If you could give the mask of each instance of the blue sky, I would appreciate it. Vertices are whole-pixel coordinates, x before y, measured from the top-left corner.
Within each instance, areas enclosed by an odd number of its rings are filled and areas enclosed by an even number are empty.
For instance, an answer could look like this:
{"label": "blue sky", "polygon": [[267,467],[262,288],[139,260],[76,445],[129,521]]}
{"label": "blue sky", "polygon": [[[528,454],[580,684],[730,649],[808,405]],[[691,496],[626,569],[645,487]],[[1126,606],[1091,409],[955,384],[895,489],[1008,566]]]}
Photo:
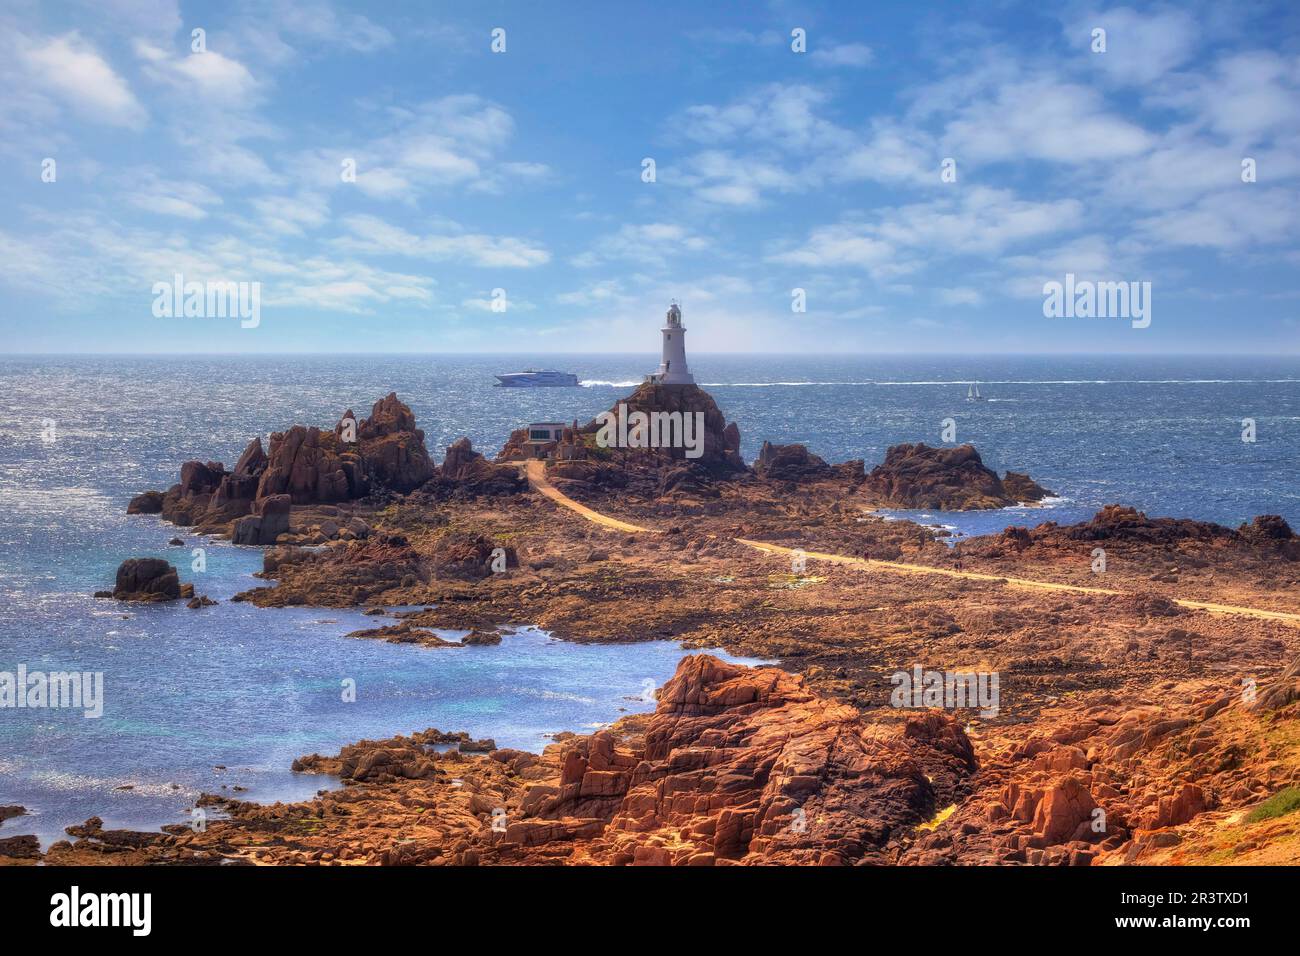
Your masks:
{"label": "blue sky", "polygon": [[[381,3],[32,2],[0,0],[0,324],[10,352],[172,352],[653,351],[667,300],[679,298],[695,351],[1296,353],[1300,348],[1300,10],[1293,2],[1115,6],[1064,3]],[[1042,284],[1069,274],[1098,281],[1151,282],[1151,327],[1135,330],[1126,319],[1044,318]],[[251,329],[230,318],[155,318],[152,287],[179,272],[188,280],[260,282],[261,324]],[[1242,159],[1254,159],[1257,181],[1242,183]],[[806,312],[791,311],[794,288],[806,290]],[[1092,52],[1094,29],[1106,30],[1106,52]],[[792,51],[794,29],[805,31],[806,53]],[[205,30],[205,51],[192,52],[193,29]],[[505,52],[491,50],[495,28],[505,30]],[[955,182],[940,175],[944,159],[955,160]],[[655,182],[643,182],[644,159],[655,161]],[[504,290],[506,311],[491,310],[495,289]],[[44,160],[55,160],[55,181],[42,181]]]}

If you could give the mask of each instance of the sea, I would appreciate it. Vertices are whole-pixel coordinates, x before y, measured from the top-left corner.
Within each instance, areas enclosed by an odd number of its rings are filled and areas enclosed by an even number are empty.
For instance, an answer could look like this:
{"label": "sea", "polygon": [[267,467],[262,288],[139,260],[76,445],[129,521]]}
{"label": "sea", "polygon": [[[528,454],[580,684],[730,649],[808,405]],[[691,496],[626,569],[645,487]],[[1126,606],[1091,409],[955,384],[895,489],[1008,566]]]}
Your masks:
{"label": "sea", "polygon": [[[255,608],[228,598],[259,583],[260,550],[200,538],[151,517],[124,514],[131,495],[172,485],[185,459],[235,461],[248,439],[299,423],[331,427],[346,408],[363,417],[373,403],[394,390],[413,410],[436,459],[461,435],[492,456],[512,430],[534,421],[586,421],[632,391],[656,361],[652,355],[358,355],[316,356],[20,356],[0,358],[0,670],[102,672],[104,714],[87,718],[80,710],[0,708],[0,804],[23,804],[30,813],[0,825],[0,837],[34,832],[47,844],[94,814],[111,827],[151,828],[186,821],[199,792],[259,800],[300,799],[336,782],[288,770],[295,756],[432,727],[494,739],[498,745],[538,750],[560,731],[588,732],[653,704],[653,689],[671,676],[684,651],[671,641],[587,645],[560,641],[522,621],[499,646],[431,649],[348,638],[347,632],[383,621],[354,611]],[[1300,361],[1294,358],[1144,357],[729,356],[693,354],[692,373],[741,431],[743,456],[752,461],[764,441],[802,443],[830,462],[863,457],[869,469],[899,442],[973,443],[991,468],[1026,472],[1055,493],[1042,507],[973,513],[892,512],[961,535],[993,533],[1011,524],[1083,521],[1109,502],[1234,526],[1262,513],[1279,514],[1300,528]],[[183,605],[137,606],[95,599],[125,557],[164,556],[219,605],[195,611]],[[493,375],[532,366],[574,372],[583,384],[575,388],[495,388]],[[985,401],[966,400],[975,381]]]}

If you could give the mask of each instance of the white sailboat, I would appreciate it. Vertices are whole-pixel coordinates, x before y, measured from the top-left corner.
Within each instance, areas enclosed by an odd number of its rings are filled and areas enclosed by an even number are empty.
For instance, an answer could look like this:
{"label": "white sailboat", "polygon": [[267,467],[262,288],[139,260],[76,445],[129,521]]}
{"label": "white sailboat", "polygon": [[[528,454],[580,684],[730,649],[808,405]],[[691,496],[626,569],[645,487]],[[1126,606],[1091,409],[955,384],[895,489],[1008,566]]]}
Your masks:
{"label": "white sailboat", "polygon": [[968,385],[968,390],[967,401],[972,402],[979,402],[987,400],[981,396],[979,389],[978,382]]}

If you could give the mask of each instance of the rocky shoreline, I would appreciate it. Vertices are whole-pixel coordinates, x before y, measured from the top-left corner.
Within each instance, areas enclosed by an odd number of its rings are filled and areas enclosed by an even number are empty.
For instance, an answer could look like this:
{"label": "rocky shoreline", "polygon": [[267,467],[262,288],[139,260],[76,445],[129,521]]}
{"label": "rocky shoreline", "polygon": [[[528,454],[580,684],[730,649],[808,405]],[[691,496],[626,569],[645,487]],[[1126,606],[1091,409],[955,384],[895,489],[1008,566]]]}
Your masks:
{"label": "rocky shoreline", "polygon": [[[1300,783],[1300,629],[1300,539],[1275,515],[1232,529],[1202,522],[1154,518],[1114,505],[1080,525],[1015,528],[948,547],[928,528],[875,516],[876,507],[995,508],[1051,494],[1023,473],[994,474],[971,447],[896,446],[869,472],[863,461],[829,464],[801,446],[764,446],[752,469],[739,459],[739,431],[696,386],[643,386],[625,403],[704,415],[704,455],[692,461],[674,449],[600,448],[593,423],[564,430],[546,475],[565,496],[649,533],[603,527],[532,492],[521,472],[525,436],[517,432],[493,461],[462,439],[435,466],[409,409],[390,394],[361,422],[348,411],[332,430],[298,426],[249,445],[232,472],[216,462],[187,462],[172,489],[138,495],[129,509],[240,543],[264,545],[264,585],[235,596],[259,606],[369,607],[377,625],[354,636],[438,646],[429,628],[463,628],[492,643],[508,625],[526,621],[567,640],[615,642],[658,639],[780,660],[781,668],[744,668],[692,653],[659,693],[657,709],[590,736],[561,735],[545,752],[439,750],[440,733],[356,744],[335,757],[305,756],[294,769],[341,774],[346,787],[298,804],[265,806],[205,796],[227,815],[200,832],[179,825],[153,835],[106,831],[93,819],[41,855],[8,855],[0,840],[0,862],[94,863],[769,864],[1076,864],[1300,861],[1300,814],[1257,815]],[[896,707],[895,675],[913,670],[999,675],[999,707]],[[120,576],[113,597],[164,599],[174,591],[168,573]],[[1254,616],[1178,604],[1179,599],[1259,609]],[[793,549],[794,555],[757,553],[744,539]],[[863,559],[853,566],[819,560],[819,553]]]}

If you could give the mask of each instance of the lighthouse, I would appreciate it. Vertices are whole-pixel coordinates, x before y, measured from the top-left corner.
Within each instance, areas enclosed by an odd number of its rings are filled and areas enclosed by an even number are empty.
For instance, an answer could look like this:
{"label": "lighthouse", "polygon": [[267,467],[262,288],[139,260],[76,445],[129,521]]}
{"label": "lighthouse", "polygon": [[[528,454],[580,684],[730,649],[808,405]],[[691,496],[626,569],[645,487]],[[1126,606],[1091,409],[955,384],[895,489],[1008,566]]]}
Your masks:
{"label": "lighthouse", "polygon": [[685,353],[685,329],[681,323],[681,310],[674,300],[667,311],[665,324],[662,329],[662,360],[658,371],[650,376],[650,380],[656,384],[669,385],[695,385],[694,379],[688,369]]}

